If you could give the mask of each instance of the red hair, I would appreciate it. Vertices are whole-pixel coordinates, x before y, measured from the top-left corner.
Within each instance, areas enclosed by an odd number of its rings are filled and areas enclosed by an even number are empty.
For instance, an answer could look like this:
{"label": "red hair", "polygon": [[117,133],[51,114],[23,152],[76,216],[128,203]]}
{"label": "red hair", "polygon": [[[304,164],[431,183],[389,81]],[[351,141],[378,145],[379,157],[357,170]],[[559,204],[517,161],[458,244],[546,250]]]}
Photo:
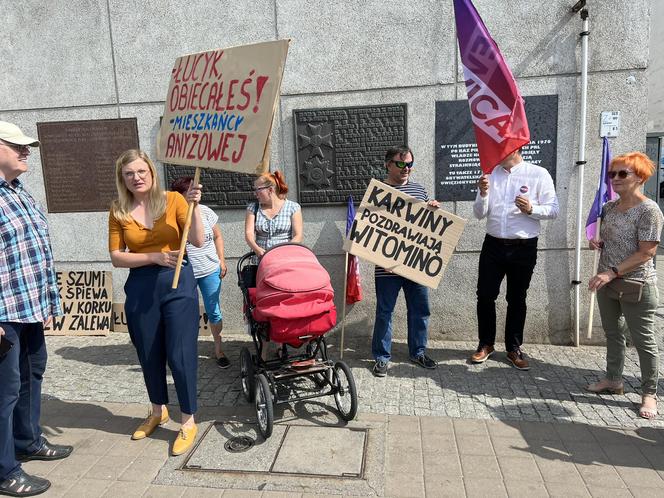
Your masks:
{"label": "red hair", "polygon": [[651,159],[645,154],[641,152],[631,152],[616,157],[612,159],[609,169],[613,168],[614,165],[621,164],[633,171],[635,175],[639,177],[644,182],[654,174],[655,170],[655,165]]}
{"label": "red hair", "polygon": [[273,186],[278,197],[285,198],[288,191],[288,187],[285,181],[282,173],[278,169],[272,173],[266,172],[260,175],[258,179],[262,185],[267,186]]}

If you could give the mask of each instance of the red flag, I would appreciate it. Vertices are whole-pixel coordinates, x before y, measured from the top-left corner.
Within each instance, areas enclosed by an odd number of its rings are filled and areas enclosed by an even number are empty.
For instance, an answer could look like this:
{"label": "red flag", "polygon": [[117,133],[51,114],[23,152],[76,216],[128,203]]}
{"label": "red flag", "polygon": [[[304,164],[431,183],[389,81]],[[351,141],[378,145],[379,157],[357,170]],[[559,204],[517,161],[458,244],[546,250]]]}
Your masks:
{"label": "red flag", "polygon": [[454,0],[454,4],[458,43],[462,62],[467,93],[480,159],[480,164],[483,172],[488,174],[506,157],[530,141],[530,135],[523,101],[513,76],[499,49],[470,0]]}
{"label": "red flag", "polygon": [[[359,259],[357,256],[348,254],[348,267],[346,270],[346,304],[352,304],[362,300],[362,291],[360,282]],[[348,235],[355,217],[355,211],[352,196],[349,196],[348,201],[347,214],[346,235]]]}

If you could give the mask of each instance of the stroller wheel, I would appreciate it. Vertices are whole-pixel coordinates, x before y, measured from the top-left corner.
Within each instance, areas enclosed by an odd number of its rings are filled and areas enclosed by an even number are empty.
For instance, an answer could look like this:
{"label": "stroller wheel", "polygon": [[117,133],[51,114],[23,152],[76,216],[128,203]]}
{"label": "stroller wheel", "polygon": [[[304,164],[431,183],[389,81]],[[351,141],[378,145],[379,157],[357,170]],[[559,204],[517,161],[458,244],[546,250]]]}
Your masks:
{"label": "stroller wheel", "polygon": [[240,360],[241,382],[243,393],[248,402],[252,402],[254,398],[255,382],[255,372],[251,354],[247,348],[243,347],[240,352]]}
{"label": "stroller wheel", "polygon": [[264,374],[260,374],[256,377],[255,394],[255,404],[257,415],[259,430],[264,439],[268,438],[272,435],[274,418],[272,399],[269,383]]}
{"label": "stroller wheel", "polygon": [[336,405],[342,418],[346,421],[353,420],[357,412],[357,406],[358,404],[356,387],[352,373],[349,367],[343,361],[339,361],[335,363],[332,373],[332,382],[334,389],[334,396]]}

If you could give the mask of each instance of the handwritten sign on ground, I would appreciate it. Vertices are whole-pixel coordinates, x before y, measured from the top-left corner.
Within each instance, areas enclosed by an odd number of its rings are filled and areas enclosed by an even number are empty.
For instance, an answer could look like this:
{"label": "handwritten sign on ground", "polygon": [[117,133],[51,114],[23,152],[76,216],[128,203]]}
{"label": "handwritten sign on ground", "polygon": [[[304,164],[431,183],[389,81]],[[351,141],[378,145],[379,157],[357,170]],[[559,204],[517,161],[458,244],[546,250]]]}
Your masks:
{"label": "handwritten sign on ground", "polygon": [[[112,332],[120,332],[127,333],[128,331],[126,316],[124,312],[124,303],[116,303],[118,302],[112,304]],[[204,308],[200,308],[199,315],[199,335],[211,335],[209,320]]]}
{"label": "handwritten sign on ground", "polygon": [[394,273],[431,288],[437,288],[446,266],[463,231],[465,220],[444,210],[431,208],[424,202],[403,193],[377,180],[372,179],[365,193],[343,247],[345,251],[369,261]]}
{"label": "handwritten sign on ground", "polygon": [[112,277],[110,271],[71,271],[69,272],[57,272],[57,281],[64,315],[53,318],[52,324],[44,330],[46,335],[107,335],[111,329],[112,299]]}
{"label": "handwritten sign on ground", "polygon": [[166,163],[210,168],[247,173],[260,173],[267,170],[269,154],[269,141],[274,115],[277,105],[289,41],[288,39],[203,52],[184,56],[177,59],[173,68],[157,145],[158,159]]}

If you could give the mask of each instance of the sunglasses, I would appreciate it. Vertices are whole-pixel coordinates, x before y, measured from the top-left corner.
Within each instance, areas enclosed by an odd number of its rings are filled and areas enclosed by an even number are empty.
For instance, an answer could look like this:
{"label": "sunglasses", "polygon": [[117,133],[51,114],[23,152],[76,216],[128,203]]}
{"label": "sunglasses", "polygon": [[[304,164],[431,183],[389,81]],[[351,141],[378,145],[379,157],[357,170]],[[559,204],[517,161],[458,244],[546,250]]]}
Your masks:
{"label": "sunglasses", "polygon": [[632,172],[628,170],[620,170],[618,171],[610,171],[608,172],[608,176],[611,180],[612,179],[616,178],[616,176],[621,179],[624,179],[628,177]]}
{"label": "sunglasses", "polygon": [[407,162],[403,161],[401,161],[391,160],[390,162],[394,164],[398,169],[403,169],[407,168],[412,169],[414,166],[414,161]]}
{"label": "sunglasses", "polygon": [[2,141],[1,143],[6,146],[12,149],[18,153],[30,153],[30,149],[28,145],[22,145],[10,143],[11,142]]}

